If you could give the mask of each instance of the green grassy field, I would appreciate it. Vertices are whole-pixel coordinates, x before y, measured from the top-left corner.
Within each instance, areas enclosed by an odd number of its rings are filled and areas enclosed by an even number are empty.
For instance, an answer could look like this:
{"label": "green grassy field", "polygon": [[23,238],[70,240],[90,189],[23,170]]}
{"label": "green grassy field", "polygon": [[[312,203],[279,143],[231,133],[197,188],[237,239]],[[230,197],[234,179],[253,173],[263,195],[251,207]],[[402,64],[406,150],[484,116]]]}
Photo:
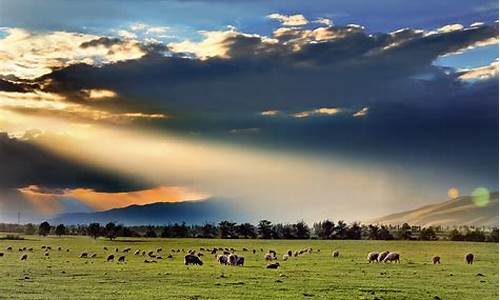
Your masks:
{"label": "green grassy field", "polygon": [[[0,249],[5,255],[0,258],[0,298],[5,299],[440,299],[498,299],[498,244],[458,242],[356,241],[315,241],[214,240],[192,239],[120,239],[113,241],[83,237],[42,237],[34,236],[20,241],[0,240]],[[244,267],[220,266],[208,251],[202,258],[204,265],[186,267],[183,263],[183,253],[175,253],[173,259],[164,259],[172,249],[200,249],[198,248],[232,247],[247,260]],[[400,264],[368,264],[366,258],[367,252],[386,250],[400,251],[402,260]],[[135,249],[154,250],[159,247],[163,248],[162,259],[155,263],[144,263],[145,257],[132,255]],[[276,270],[266,269],[261,248],[277,250],[281,268]],[[127,247],[133,248],[125,263],[104,262],[107,255],[117,247],[121,250]],[[281,261],[282,254],[289,250],[301,249],[312,246],[314,253]],[[467,251],[476,254],[476,262],[472,265],[464,264],[464,255]],[[34,252],[27,252],[28,260],[20,261],[22,253],[17,250],[23,247],[34,247]],[[434,254],[442,257],[442,265],[433,265],[430,261]],[[97,253],[97,258],[80,259],[79,254],[84,251],[90,254]],[[51,245],[50,257],[45,257],[41,245]],[[256,254],[240,251],[244,247],[259,250]],[[340,258],[332,258],[330,254],[334,249],[340,251]],[[12,246],[14,251],[6,251],[7,246]],[[57,250],[58,245],[62,247],[62,251]],[[111,251],[104,251],[106,245]]]}

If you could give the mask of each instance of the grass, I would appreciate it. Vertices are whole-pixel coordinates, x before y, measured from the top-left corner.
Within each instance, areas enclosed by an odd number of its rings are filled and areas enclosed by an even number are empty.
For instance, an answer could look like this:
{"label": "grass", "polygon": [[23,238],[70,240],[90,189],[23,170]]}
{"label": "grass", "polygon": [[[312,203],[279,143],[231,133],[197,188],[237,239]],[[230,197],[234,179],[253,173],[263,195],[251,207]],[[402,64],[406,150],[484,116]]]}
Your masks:
{"label": "grass", "polygon": [[[498,299],[498,243],[447,242],[369,241],[320,241],[316,240],[298,241],[169,239],[120,239],[113,241],[83,237],[46,237],[30,236],[23,240],[0,240],[0,251],[5,254],[0,260],[0,298],[9,299],[218,299],[480,299]],[[144,263],[144,256],[133,256],[134,249],[154,250],[159,247],[163,248],[162,257],[166,257],[171,249],[193,249],[219,247],[233,247],[247,259],[244,267],[219,266],[208,252],[202,258],[204,266],[183,266],[183,253],[175,253],[173,259],[158,260],[158,263]],[[386,250],[400,251],[402,259],[401,264],[367,264],[366,256],[369,251]],[[259,248],[277,250],[282,268],[275,270],[265,269],[265,262]],[[116,249],[132,248],[125,264],[104,262],[108,252],[112,252]],[[281,255],[290,249],[299,249],[311,246],[316,252],[282,262]],[[464,257],[465,252],[473,252],[477,259],[473,265],[465,265]],[[22,247],[34,247],[34,253],[28,252],[28,261],[20,261]],[[84,251],[90,254],[97,253],[97,258],[80,259],[79,254]],[[442,265],[434,265],[430,262],[433,255],[441,255]],[[48,258],[43,255],[42,245],[50,245],[52,249]],[[341,251],[337,260],[330,256],[333,249]],[[240,251],[244,247],[258,250],[257,254]],[[6,251],[7,246],[12,246],[15,251]],[[57,250],[58,245],[62,247],[62,251]],[[104,246],[113,251],[105,251]]]}

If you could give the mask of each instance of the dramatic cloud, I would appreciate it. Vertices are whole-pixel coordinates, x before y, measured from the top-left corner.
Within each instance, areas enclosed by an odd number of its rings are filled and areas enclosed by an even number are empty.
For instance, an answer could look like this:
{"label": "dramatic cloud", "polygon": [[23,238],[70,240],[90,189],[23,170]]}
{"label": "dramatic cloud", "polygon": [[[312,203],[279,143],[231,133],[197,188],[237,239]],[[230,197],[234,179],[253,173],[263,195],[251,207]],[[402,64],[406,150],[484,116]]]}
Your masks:
{"label": "dramatic cloud", "polygon": [[300,26],[308,24],[309,22],[304,16],[300,14],[292,15],[286,15],[275,13],[268,15],[267,17],[274,20],[277,20],[286,26]]}
{"label": "dramatic cloud", "polygon": [[32,32],[16,28],[6,28],[2,30],[7,35],[0,39],[0,75],[12,75],[24,79],[32,79],[49,73],[54,69],[78,63],[85,63],[98,65],[106,63],[140,58],[147,52],[134,40],[122,41],[100,37],[93,35],[59,31],[55,32],[41,33]]}
{"label": "dramatic cloud", "polygon": [[463,70],[459,70],[459,76],[458,78],[462,80],[484,80],[496,77],[498,77],[499,69],[499,64],[498,60],[494,62],[493,62],[489,65],[481,67]]}

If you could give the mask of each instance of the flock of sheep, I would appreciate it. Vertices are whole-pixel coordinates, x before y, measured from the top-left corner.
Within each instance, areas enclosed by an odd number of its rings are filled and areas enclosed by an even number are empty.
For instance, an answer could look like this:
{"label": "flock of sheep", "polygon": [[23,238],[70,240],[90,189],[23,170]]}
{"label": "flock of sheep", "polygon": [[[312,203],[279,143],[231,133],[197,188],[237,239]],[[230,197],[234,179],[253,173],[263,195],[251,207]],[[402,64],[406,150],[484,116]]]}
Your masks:
{"label": "flock of sheep", "polygon": [[[245,257],[237,254],[235,248],[216,248],[208,249],[201,247],[198,251],[190,249],[184,257],[184,265],[203,265],[201,258],[205,252],[209,252],[220,265],[243,266],[245,263]],[[368,253],[367,258],[368,263],[380,263],[395,262],[400,263],[400,254],[397,252],[384,251],[380,252],[372,252]],[[160,254],[163,252],[162,248],[158,248],[154,251],[149,251],[138,249],[134,251],[134,256],[141,256],[146,257],[144,263],[155,263],[163,258]],[[276,269],[280,267],[276,250],[270,250],[264,255],[264,259],[267,263],[266,268],[271,269]],[[286,261],[291,258],[314,253],[313,249],[310,247],[294,251],[289,250],[282,256],[282,260]],[[25,252],[34,252],[33,248],[22,247],[18,251],[23,253],[20,259],[24,261],[28,259],[28,254]],[[115,248],[114,253],[108,253],[106,262],[112,262],[116,259],[115,254],[119,252],[119,248]],[[185,253],[184,249],[171,249],[171,253],[165,257],[169,259],[174,259],[173,253]],[[474,255],[468,252],[465,256],[465,262],[472,265],[474,261]],[[90,254],[86,252],[82,252],[79,257],[82,258],[97,258],[97,253]],[[43,245],[41,248],[44,252],[44,256],[49,257],[52,247]],[[116,255],[118,263],[125,263],[126,259],[125,255]],[[441,260],[440,256],[432,256],[432,264],[440,264]],[[332,252],[332,258],[337,258],[341,255],[337,249]],[[132,249],[126,248],[121,251],[122,254],[128,254]],[[13,251],[13,247],[7,246],[6,251]],[[114,252],[106,247],[102,248],[108,252]],[[244,247],[241,251],[246,252],[251,251]],[[252,249],[253,254],[257,253],[257,249]],[[0,252],[0,257],[4,257],[4,253]],[[62,247],[58,247],[57,250],[62,251]],[[260,252],[265,252],[261,247]],[[65,250],[70,253],[70,248]],[[321,252],[318,248],[317,252]]]}

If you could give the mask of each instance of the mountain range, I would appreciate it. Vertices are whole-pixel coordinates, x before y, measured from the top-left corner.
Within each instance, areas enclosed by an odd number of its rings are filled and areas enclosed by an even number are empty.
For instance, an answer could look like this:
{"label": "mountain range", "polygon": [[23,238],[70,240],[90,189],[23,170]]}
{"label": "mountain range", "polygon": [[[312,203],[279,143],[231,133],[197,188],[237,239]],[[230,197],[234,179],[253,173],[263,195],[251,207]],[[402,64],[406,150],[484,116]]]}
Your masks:
{"label": "mountain range", "polygon": [[435,226],[439,225],[446,226],[462,225],[485,226],[498,226],[499,222],[499,207],[498,192],[490,194],[490,202],[484,206],[479,206],[475,204],[471,196],[465,196],[439,203],[425,206],[412,210],[401,212],[370,220],[369,223],[382,224],[398,224],[407,223],[412,225],[429,226]]}
{"label": "mountain range", "polygon": [[103,223],[112,222],[130,225],[161,225],[177,223],[197,224],[212,223],[216,223],[222,220],[242,221],[241,216],[245,216],[245,212],[230,201],[212,198],[203,200],[174,202],[160,202],[143,205],[133,205],[122,208],[117,208],[104,211],[79,213],[67,213],[59,215],[52,220],[53,223],[74,224],[86,224],[94,222]]}

